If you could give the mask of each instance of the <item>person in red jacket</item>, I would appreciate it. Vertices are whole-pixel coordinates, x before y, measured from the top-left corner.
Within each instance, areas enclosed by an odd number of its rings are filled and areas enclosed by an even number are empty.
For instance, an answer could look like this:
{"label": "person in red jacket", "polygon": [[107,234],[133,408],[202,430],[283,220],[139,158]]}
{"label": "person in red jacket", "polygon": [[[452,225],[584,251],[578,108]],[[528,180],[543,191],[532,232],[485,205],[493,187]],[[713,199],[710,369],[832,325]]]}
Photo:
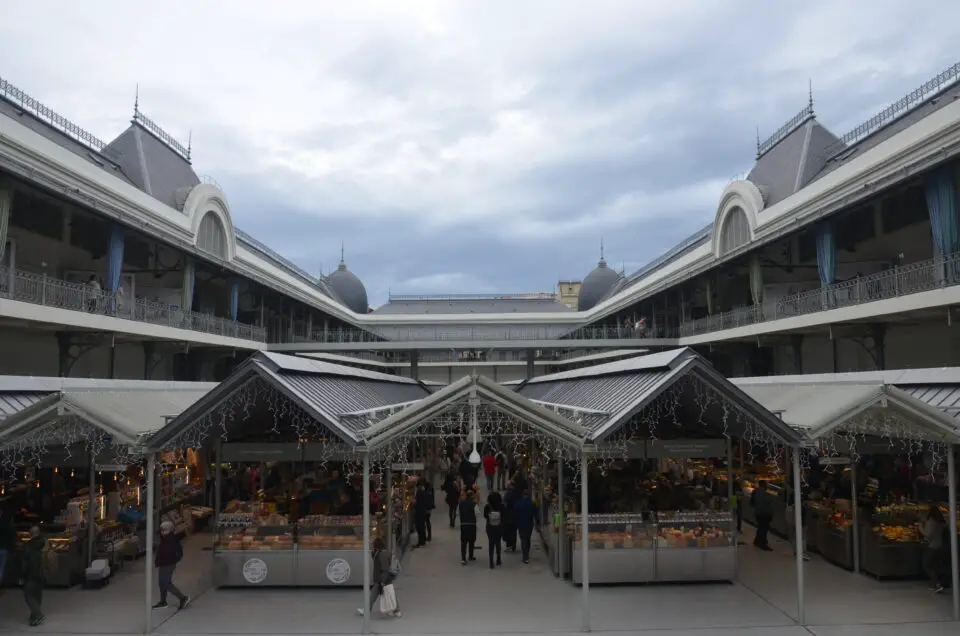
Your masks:
{"label": "person in red jacket", "polygon": [[482,459],[483,470],[486,480],[488,491],[493,491],[494,487],[494,478],[499,464],[492,451],[488,450]]}

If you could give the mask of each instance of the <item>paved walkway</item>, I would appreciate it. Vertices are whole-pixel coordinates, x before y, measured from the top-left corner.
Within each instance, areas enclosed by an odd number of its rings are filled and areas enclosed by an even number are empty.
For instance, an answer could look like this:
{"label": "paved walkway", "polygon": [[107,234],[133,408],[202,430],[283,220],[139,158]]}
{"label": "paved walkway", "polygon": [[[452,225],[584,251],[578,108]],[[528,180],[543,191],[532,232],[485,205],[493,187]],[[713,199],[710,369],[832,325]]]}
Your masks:
{"label": "paved walkway", "polygon": [[[645,636],[899,636],[960,635],[960,625],[950,622],[950,596],[932,596],[921,582],[878,582],[840,570],[815,558],[807,566],[808,627],[797,627],[793,619],[796,609],[794,562],[787,545],[781,543],[773,553],[759,553],[748,546],[741,549],[741,578],[737,584],[603,587],[591,588],[592,626],[595,634],[641,634]],[[436,523],[434,542],[412,553],[396,586],[404,616],[400,619],[376,617],[371,621],[374,634],[548,635],[577,633],[581,623],[581,590],[551,576],[543,555],[535,549],[531,564],[523,566],[518,554],[504,554],[504,567],[493,571],[487,569],[484,550],[467,568],[459,564],[458,531]],[[208,635],[358,634],[361,621],[354,613],[362,597],[358,589],[266,589],[210,590],[208,574],[213,555],[201,548],[210,535],[193,538],[177,580],[196,599],[186,611],[163,610],[152,613],[157,634]],[[45,606],[49,620],[38,629],[26,629],[24,608],[19,590],[8,590],[0,600],[0,634],[137,634],[143,631],[143,563],[137,563],[117,575],[113,584],[102,590],[48,590]],[[482,534],[478,541],[486,548],[486,538]]]}

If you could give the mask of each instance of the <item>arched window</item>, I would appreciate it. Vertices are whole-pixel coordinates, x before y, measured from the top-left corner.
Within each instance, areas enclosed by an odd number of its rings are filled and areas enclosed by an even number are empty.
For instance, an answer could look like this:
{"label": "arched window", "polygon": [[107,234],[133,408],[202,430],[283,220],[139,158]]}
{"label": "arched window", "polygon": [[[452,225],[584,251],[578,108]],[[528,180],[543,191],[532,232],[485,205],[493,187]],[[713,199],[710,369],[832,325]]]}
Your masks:
{"label": "arched window", "polygon": [[228,246],[226,232],[223,224],[219,217],[213,212],[207,212],[201,221],[198,229],[197,238],[197,247],[201,250],[224,260],[228,259]]}
{"label": "arched window", "polygon": [[746,213],[738,207],[733,209],[725,216],[720,233],[719,242],[719,253],[721,257],[749,243],[751,236],[749,222]]}

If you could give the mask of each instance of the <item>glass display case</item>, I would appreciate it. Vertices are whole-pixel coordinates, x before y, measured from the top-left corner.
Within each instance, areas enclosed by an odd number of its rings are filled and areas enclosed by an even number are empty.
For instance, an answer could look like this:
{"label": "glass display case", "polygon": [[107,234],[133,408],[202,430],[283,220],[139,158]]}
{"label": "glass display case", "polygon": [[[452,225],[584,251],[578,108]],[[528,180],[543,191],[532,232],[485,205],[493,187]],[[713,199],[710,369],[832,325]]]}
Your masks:
{"label": "glass display case", "polygon": [[296,568],[295,527],[291,525],[255,525],[245,527],[225,526],[218,529],[214,545],[215,573],[215,584],[222,587],[270,586],[291,586],[296,584]]}
{"label": "glass display case", "polygon": [[692,581],[732,580],[736,573],[736,550],[737,546],[735,518],[731,512],[675,512],[657,514],[656,555],[656,580],[664,582],[673,581]]}
{"label": "glass display case", "polygon": [[[656,526],[652,520],[646,520],[642,514],[593,514],[588,517],[588,540],[590,579],[591,583],[625,583],[650,582],[655,580],[654,542]],[[583,569],[581,515],[571,515],[566,521],[566,534],[569,542],[571,571],[574,584],[581,584]]]}
{"label": "glass display case", "polygon": [[929,505],[905,503],[877,507],[867,521],[861,522],[860,530],[861,570],[866,573],[879,578],[905,578],[922,576],[922,537],[919,531],[919,525]]}
{"label": "glass display case", "polygon": [[[82,581],[85,567],[86,535],[65,531],[61,532],[53,531],[48,532],[44,527],[41,535],[45,540],[43,551],[45,560],[55,561],[55,565],[45,566],[46,580],[44,584],[48,587],[70,587]],[[21,560],[21,553],[18,549],[15,554],[8,555],[8,570],[18,572],[18,579]],[[21,547],[31,539],[28,531],[17,531],[18,543]]]}
{"label": "glass display case", "polygon": [[[362,586],[363,568],[364,559],[370,556],[363,553],[363,516],[309,515],[299,520],[297,528],[297,562],[296,585],[303,586]],[[371,529],[371,540],[377,537],[384,524],[373,519]]]}

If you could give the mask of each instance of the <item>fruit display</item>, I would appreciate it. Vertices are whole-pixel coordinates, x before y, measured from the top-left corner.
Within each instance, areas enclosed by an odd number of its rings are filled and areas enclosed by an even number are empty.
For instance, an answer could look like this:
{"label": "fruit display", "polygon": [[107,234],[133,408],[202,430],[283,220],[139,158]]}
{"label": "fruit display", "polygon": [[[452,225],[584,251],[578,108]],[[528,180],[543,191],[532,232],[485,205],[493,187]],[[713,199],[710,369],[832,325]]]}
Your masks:
{"label": "fruit display", "polygon": [[659,513],[657,523],[657,548],[704,548],[727,547],[735,545],[735,536],[733,530],[733,516],[729,513],[710,513],[693,512],[689,513]]}
{"label": "fruit display", "polygon": [[889,525],[880,523],[872,526],[872,531],[880,538],[884,541],[892,543],[909,543],[918,542],[922,539],[918,526]]}
{"label": "fruit display", "polygon": [[832,512],[827,517],[827,522],[832,526],[839,529],[844,529],[851,526],[853,522],[851,517],[842,512]]}
{"label": "fruit display", "polygon": [[[642,515],[632,514],[591,514],[588,518],[589,527],[588,532],[589,548],[594,549],[652,548],[655,531],[652,523],[644,521]],[[574,542],[578,546],[582,537],[581,526],[581,520],[579,515],[570,515],[566,520],[566,533]]]}

